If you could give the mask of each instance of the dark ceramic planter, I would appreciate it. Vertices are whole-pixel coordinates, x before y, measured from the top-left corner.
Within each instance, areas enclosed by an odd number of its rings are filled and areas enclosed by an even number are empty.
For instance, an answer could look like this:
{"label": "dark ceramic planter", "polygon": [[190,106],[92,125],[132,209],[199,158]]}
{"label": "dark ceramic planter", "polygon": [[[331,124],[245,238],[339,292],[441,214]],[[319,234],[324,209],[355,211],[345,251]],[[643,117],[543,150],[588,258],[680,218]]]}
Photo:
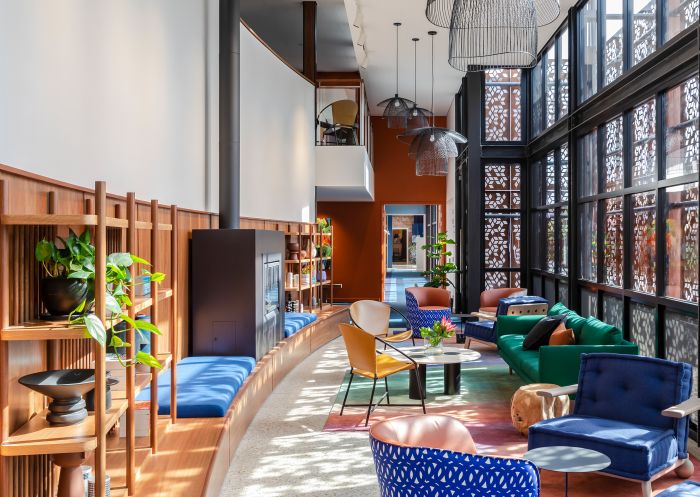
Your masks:
{"label": "dark ceramic planter", "polygon": [[88,296],[88,286],[86,282],[81,280],[64,278],[44,278],[41,280],[40,291],[41,300],[49,314],[56,316],[64,316],[69,314]]}
{"label": "dark ceramic planter", "polygon": [[64,370],[53,370],[29,374],[18,379],[20,384],[53,399],[49,406],[49,413],[46,419],[51,425],[71,425],[83,421],[87,416],[86,404],[82,396],[94,388],[94,369],[66,369]]}

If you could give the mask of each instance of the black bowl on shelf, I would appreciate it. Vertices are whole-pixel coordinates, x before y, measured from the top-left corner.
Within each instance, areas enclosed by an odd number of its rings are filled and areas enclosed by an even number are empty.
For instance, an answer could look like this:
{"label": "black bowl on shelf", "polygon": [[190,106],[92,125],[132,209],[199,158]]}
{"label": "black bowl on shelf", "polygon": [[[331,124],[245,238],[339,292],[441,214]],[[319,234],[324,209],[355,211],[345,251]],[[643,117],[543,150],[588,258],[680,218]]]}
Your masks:
{"label": "black bowl on shelf", "polygon": [[52,425],[71,425],[83,421],[87,416],[86,404],[82,396],[94,388],[94,369],[65,369],[63,370],[52,370],[34,373],[19,378],[19,383],[26,387],[53,399],[49,406],[49,413],[46,419]]}

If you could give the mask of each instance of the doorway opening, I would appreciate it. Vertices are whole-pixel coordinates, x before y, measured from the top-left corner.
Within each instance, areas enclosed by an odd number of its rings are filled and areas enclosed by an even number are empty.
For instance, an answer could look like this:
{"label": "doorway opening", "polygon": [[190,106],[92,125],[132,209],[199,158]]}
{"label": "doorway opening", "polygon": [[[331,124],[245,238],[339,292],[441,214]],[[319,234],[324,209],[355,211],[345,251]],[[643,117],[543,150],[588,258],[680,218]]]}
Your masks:
{"label": "doorway opening", "polygon": [[431,204],[384,204],[384,230],[385,238],[383,255],[384,263],[384,301],[403,311],[405,307],[405,298],[404,291],[406,287],[423,286],[427,281],[424,273],[434,262],[426,256],[426,251],[421,247],[437,239],[439,223],[439,206]]}

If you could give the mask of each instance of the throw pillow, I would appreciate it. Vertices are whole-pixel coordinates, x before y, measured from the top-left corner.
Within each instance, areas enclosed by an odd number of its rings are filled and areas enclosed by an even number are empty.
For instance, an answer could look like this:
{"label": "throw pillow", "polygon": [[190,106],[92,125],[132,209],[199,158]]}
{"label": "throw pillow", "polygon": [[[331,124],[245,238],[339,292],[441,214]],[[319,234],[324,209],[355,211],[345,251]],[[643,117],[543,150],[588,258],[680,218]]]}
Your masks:
{"label": "throw pillow", "polygon": [[589,317],[584,325],[580,335],[579,344],[584,345],[617,345],[621,343],[622,339],[622,333],[617,327],[603,322],[594,317]]}
{"label": "throw pillow", "polygon": [[558,302],[552,306],[549,310],[547,314],[551,316],[556,315],[563,314],[567,314],[571,312],[563,303],[559,302]]}
{"label": "throw pillow", "polygon": [[558,315],[554,316],[547,316],[541,319],[526,336],[523,342],[523,350],[539,350],[540,347],[548,344],[551,335],[557,327],[560,324],[566,319],[566,315]]}
{"label": "throw pillow", "polygon": [[549,342],[549,346],[554,346],[575,345],[575,337],[574,333],[572,329],[566,327],[564,323],[561,323],[554,331],[550,337]]}

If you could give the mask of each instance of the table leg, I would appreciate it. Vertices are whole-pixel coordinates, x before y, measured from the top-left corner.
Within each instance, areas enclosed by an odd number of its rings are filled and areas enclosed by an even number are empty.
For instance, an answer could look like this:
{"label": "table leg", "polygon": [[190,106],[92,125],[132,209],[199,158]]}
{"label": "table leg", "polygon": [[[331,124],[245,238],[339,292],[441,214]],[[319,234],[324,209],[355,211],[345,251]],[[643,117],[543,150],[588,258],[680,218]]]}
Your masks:
{"label": "table leg", "polygon": [[[419,400],[421,399],[420,395],[420,391],[416,382],[416,376],[413,372],[409,372],[409,399]],[[422,389],[423,399],[425,399],[427,395],[427,390],[426,392],[427,384],[426,380],[427,374],[427,368],[425,364],[418,364],[417,374],[420,380],[420,385]]]}
{"label": "table leg", "polygon": [[444,364],[444,395],[458,395],[461,391],[461,363]]}
{"label": "table leg", "polygon": [[568,472],[566,472],[565,475],[565,497],[568,497]]}

